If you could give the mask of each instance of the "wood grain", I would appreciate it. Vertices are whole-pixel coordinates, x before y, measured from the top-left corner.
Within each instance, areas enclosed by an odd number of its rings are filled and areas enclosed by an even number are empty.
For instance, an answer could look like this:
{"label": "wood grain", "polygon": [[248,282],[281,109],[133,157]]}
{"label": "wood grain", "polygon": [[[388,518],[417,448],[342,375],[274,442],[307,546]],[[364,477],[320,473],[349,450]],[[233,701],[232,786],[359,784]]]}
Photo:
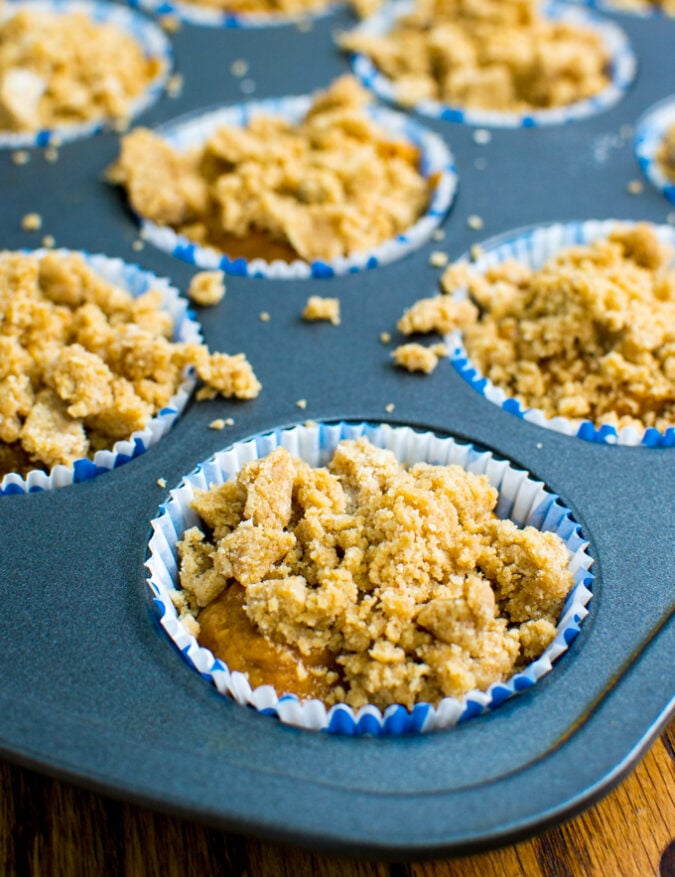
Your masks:
{"label": "wood grain", "polygon": [[675,877],[675,721],[648,753],[634,772],[603,801],[573,820],[532,840],[484,854],[451,860],[389,864],[339,858],[245,838],[102,797],[0,761],[0,874],[12,877],[52,875],[60,877],[118,874],[133,877],[172,877],[222,875],[234,877],[519,877]]}

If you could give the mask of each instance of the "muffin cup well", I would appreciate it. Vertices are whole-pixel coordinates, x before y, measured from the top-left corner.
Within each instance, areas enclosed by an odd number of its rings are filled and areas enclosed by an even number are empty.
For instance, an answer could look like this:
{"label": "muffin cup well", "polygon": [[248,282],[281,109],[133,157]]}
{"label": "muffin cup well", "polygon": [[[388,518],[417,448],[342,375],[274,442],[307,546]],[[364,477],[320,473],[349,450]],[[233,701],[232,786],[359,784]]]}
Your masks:
{"label": "muffin cup well", "polygon": [[652,184],[671,202],[675,205],[675,181],[669,180],[655,157],[669,126],[675,125],[675,95],[654,105],[639,119],[635,134],[635,154],[643,172]]}
{"label": "muffin cup well", "polygon": [[[476,109],[446,104],[434,99],[424,99],[408,108],[426,117],[478,126],[501,128],[534,127],[560,124],[585,118],[608,109],[620,100],[635,78],[637,61],[626,35],[617,25],[581,8],[574,8],[566,4],[553,2],[545,4],[544,13],[547,18],[587,27],[600,35],[610,55],[610,84],[593,97],[564,106],[526,112],[511,112]],[[353,53],[351,60],[353,72],[367,88],[371,89],[379,98],[393,104],[399,104],[395,83],[381,72],[369,57],[360,53]],[[356,28],[356,32],[371,36],[382,36],[389,32],[397,19],[413,11],[413,0],[396,0],[386,5]]]}
{"label": "muffin cup well", "polygon": [[[473,365],[463,343],[461,332],[457,330],[448,335],[446,339],[450,358],[456,370],[484,398],[524,420],[563,434],[602,444],[641,445],[648,447],[675,447],[675,424],[662,432],[652,427],[639,431],[632,427],[626,427],[618,431],[613,425],[597,423],[582,419],[574,420],[562,417],[548,417],[539,409],[523,407],[517,399],[509,396],[487,378]],[[604,237],[621,227],[630,227],[632,223],[616,220],[565,223],[520,230],[490,240],[481,246],[482,254],[472,265],[472,271],[477,274],[484,273],[487,269],[510,259],[515,259],[534,269],[539,269],[549,259],[565,248],[585,244]],[[675,228],[667,226],[653,226],[658,238],[663,243],[675,246]],[[454,295],[460,299],[467,299],[467,290],[458,290]]]}
{"label": "muffin cup well", "polygon": [[[164,630],[188,663],[223,694],[262,713],[278,717],[282,722],[308,729],[351,735],[395,735],[443,729],[497,707],[511,696],[534,685],[568,647],[577,634],[591,594],[587,587],[593,578],[588,570],[592,562],[577,524],[558,498],[525,472],[487,452],[429,432],[418,432],[410,428],[381,425],[338,423],[280,429],[235,444],[209,458],[181,481],[152,523],[152,532],[146,565],[149,575],[147,582]],[[370,704],[356,711],[344,703],[328,708],[317,699],[300,700],[296,695],[279,694],[268,684],[252,690],[244,673],[233,672],[192,636],[179,621],[169,592],[179,586],[176,542],[186,529],[199,523],[197,514],[188,506],[196,491],[232,479],[245,462],[262,457],[280,445],[312,466],[326,465],[340,440],[367,437],[375,446],[392,450],[401,463],[425,462],[443,465],[456,464],[473,473],[486,475],[500,494],[496,514],[512,519],[519,527],[529,525],[559,534],[570,552],[569,567],[575,582],[564,604],[554,640],[537,660],[504,682],[495,683],[485,691],[472,691],[461,699],[445,698],[436,706],[420,702],[411,710],[395,704],[382,711]]]}
{"label": "muffin cup well", "polygon": [[[451,153],[441,138],[405,116],[377,106],[368,106],[367,111],[371,119],[393,137],[408,140],[420,150],[420,173],[427,178],[434,178],[434,189],[428,209],[409,229],[370,250],[328,261],[316,260],[310,263],[299,258],[291,263],[278,260],[231,258],[215,250],[195,243],[166,226],[159,226],[140,216],[142,237],[158,248],[201,269],[219,269],[230,275],[289,280],[330,277],[347,274],[389,263],[404,256],[426,242],[441,222],[451,206],[457,186],[457,174]],[[220,126],[244,126],[253,114],[280,116],[291,122],[298,122],[311,106],[312,95],[263,100],[189,114],[157,129],[156,133],[167,141],[174,149],[183,150],[200,145]]]}
{"label": "muffin cup well", "polygon": [[[110,24],[132,37],[140,46],[147,58],[158,58],[161,63],[161,68],[142,93],[128,103],[128,118],[133,119],[152,106],[164,90],[173,65],[173,50],[165,33],[153,22],[134,11],[102,0],[9,0],[0,11],[0,21],[7,20],[19,11],[24,9],[65,14],[78,12],[83,13],[97,24]],[[28,132],[0,131],[0,148],[14,149],[58,145],[94,135],[114,124],[113,119],[99,118],[86,122],[81,122]]]}
{"label": "muffin cup well", "polygon": [[[150,419],[142,430],[135,431],[126,439],[115,442],[111,450],[100,450],[91,458],[80,458],[70,466],[58,464],[46,472],[38,469],[32,470],[24,476],[17,473],[8,473],[0,481],[0,496],[7,495],[40,492],[89,480],[103,473],[116,468],[139,456],[156,443],[169,431],[186,404],[196,384],[196,377],[190,371],[185,374],[179,387],[166,406]],[[137,296],[151,289],[158,290],[162,296],[162,306],[171,316],[174,326],[173,340],[199,344],[202,340],[201,328],[188,308],[188,303],[168,281],[120,259],[80,252],[88,265],[103,279]],[[50,252],[69,254],[74,251],[40,249],[29,253],[38,257]]]}

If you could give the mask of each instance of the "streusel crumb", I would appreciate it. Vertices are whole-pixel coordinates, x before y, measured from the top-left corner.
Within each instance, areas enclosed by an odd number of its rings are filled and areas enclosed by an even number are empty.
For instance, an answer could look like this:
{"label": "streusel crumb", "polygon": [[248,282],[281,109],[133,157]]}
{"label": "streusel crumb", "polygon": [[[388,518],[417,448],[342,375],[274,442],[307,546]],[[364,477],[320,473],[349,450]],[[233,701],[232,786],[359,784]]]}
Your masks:
{"label": "streusel crumb", "polygon": [[190,282],[188,293],[189,298],[197,304],[201,306],[209,306],[214,305],[221,301],[225,295],[226,289],[224,275],[222,271],[216,270],[214,271],[203,271],[194,275]]}
{"label": "streusel crumb", "polygon": [[336,326],[340,324],[340,302],[339,298],[322,297],[317,295],[312,295],[308,299],[302,313],[302,318],[307,321],[327,321]]}

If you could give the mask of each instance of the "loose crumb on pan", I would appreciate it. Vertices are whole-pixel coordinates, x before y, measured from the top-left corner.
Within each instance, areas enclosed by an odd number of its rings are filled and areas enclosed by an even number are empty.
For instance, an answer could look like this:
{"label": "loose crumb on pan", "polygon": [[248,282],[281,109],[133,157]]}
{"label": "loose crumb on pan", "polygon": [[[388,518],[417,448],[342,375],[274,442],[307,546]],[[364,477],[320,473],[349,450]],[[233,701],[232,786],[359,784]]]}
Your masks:
{"label": "loose crumb on pan", "polygon": [[46,147],[43,154],[46,162],[51,163],[56,163],[59,158],[59,149],[55,146],[51,145]]}
{"label": "loose crumb on pan", "polygon": [[140,44],[128,34],[112,24],[96,22],[82,12],[57,12],[25,8],[0,23],[0,129],[14,131],[34,131],[104,118],[110,120],[127,118],[131,101],[141,94],[160,71],[162,62],[156,58],[146,57]]}
{"label": "loose crumb on pan", "polygon": [[190,299],[200,306],[211,306],[217,304],[222,300],[226,293],[225,276],[223,272],[219,270],[197,272],[192,278],[188,288],[188,295]]}
{"label": "loose crumb on pan", "polygon": [[15,252],[0,253],[0,474],[71,464],[78,458],[90,456],[141,429],[158,413],[178,390],[186,368],[191,366],[203,383],[196,398],[211,398],[217,394],[244,399],[255,398],[261,387],[243,354],[212,353],[202,344],[170,341],[173,329],[170,315],[161,307],[161,292],[151,289],[137,297],[103,279],[79,254],[52,251],[40,256]]}
{"label": "loose crumb on pan", "polygon": [[656,160],[665,175],[670,182],[675,182],[675,122],[667,128],[662,141],[657,150],[656,155]]}
{"label": "loose crumb on pan", "polygon": [[296,400],[296,407],[297,407],[302,410],[306,409],[307,405],[307,400],[303,398]]}
{"label": "loose crumb on pan", "polygon": [[177,73],[170,76],[167,82],[166,87],[167,95],[172,98],[178,98],[182,93],[184,82],[183,75]]}
{"label": "loose crumb on pan", "polygon": [[409,106],[428,98],[466,108],[511,112],[527,112],[567,105],[589,98],[603,90],[609,83],[610,57],[601,36],[588,26],[545,17],[541,0],[416,0],[413,10],[396,21],[388,33],[380,36],[354,32],[344,35],[339,42],[343,48],[368,55],[376,66],[393,82],[398,101]]}
{"label": "loose crumb on pan", "polygon": [[306,321],[326,321],[335,326],[340,325],[340,300],[338,298],[313,295],[308,298],[302,313],[302,319]]}
{"label": "loose crumb on pan", "polygon": [[219,431],[223,430],[226,426],[224,418],[218,418],[213,420],[209,424],[209,428],[214,430]]}
{"label": "loose crumb on pan", "polygon": [[11,157],[14,164],[18,166],[26,165],[30,160],[30,153],[26,150],[18,150],[13,152]]}
{"label": "loose crumb on pan", "polygon": [[264,458],[246,463],[235,479],[196,494],[191,504],[202,523],[185,531],[178,544],[181,588],[171,594],[180,616],[204,644],[233,669],[246,673],[252,687],[269,683],[279,692],[319,698],[329,705],[343,700],[355,708],[370,703],[382,709],[393,703],[437,702],[505,679],[540,655],[555,637],[555,625],[572,582],[567,549],[558,536],[496,517],[497,494],[485,476],[474,475],[457,466],[401,465],[391,453],[362,440],[340,442],[327,468],[314,469],[280,447]]}
{"label": "loose crumb on pan", "polygon": [[167,487],[167,482],[165,478],[161,477],[156,480],[156,482],[157,486],[163,489]]}
{"label": "loose crumb on pan", "polygon": [[391,402],[388,402],[384,407],[385,412],[388,413],[392,413],[395,409],[395,403]]}
{"label": "loose crumb on pan", "polygon": [[634,180],[629,181],[626,187],[628,194],[634,195],[638,195],[642,193],[644,189],[644,186],[641,180],[634,179]]}
{"label": "loose crumb on pan", "polygon": [[[672,248],[661,244],[648,224],[620,226],[606,238],[562,250],[535,271],[512,259],[494,266],[482,274],[470,273],[458,287],[465,287],[473,303],[442,295],[437,300],[466,305],[463,339],[469,357],[483,375],[526,407],[542,410],[547,417],[561,416],[623,427],[667,429],[675,424],[675,273]],[[414,319],[404,315],[405,322],[421,331],[437,330],[433,320]],[[410,309],[409,314],[426,313],[425,299]],[[447,278],[443,278],[446,291],[452,291]]]}
{"label": "loose crumb on pan", "polygon": [[235,257],[293,260],[330,260],[368,250],[412,226],[425,211],[434,185],[419,172],[419,149],[406,140],[394,139],[368,116],[365,107],[372,97],[352,76],[343,76],[317,95],[303,119],[296,123],[267,114],[254,114],[245,127],[220,126],[201,146],[181,153],[148,129],[137,128],[121,140],[121,155],[108,172],[108,180],[125,187],[134,211],[161,226],[168,226],[195,242]]}
{"label": "loose crumb on pan", "polygon": [[391,334],[388,332],[384,331],[379,334],[379,339],[382,344],[389,344],[391,341]]}
{"label": "loose crumb on pan", "polygon": [[249,69],[249,65],[247,61],[243,59],[237,59],[233,61],[230,67],[230,71],[232,75],[238,78],[242,78],[247,74]]}
{"label": "loose crumb on pan", "polygon": [[48,234],[42,237],[42,243],[43,247],[48,248],[53,248],[55,245],[55,238],[51,235]]}
{"label": "loose crumb on pan", "polygon": [[473,230],[481,230],[484,226],[484,222],[481,216],[473,214],[475,215],[470,215],[467,219],[467,226]]}
{"label": "loose crumb on pan", "polygon": [[266,323],[271,321],[271,317],[270,313],[266,311],[262,311],[259,315],[259,320],[262,322]]}
{"label": "loose crumb on pan", "polygon": [[442,241],[445,237],[445,230],[438,228],[433,231],[431,235],[431,239],[437,242]]}
{"label": "loose crumb on pan", "polygon": [[399,346],[391,353],[396,365],[411,372],[421,372],[428,374],[434,371],[441,357],[446,355],[447,351],[444,345],[440,344],[427,347],[417,342],[411,342]]}
{"label": "loose crumb on pan", "polygon": [[440,251],[435,251],[430,254],[429,259],[429,264],[433,267],[442,268],[446,266],[449,260],[449,257],[447,253]]}
{"label": "loose crumb on pan", "polygon": [[23,216],[21,223],[21,228],[25,231],[39,231],[42,227],[42,216],[34,211]]}

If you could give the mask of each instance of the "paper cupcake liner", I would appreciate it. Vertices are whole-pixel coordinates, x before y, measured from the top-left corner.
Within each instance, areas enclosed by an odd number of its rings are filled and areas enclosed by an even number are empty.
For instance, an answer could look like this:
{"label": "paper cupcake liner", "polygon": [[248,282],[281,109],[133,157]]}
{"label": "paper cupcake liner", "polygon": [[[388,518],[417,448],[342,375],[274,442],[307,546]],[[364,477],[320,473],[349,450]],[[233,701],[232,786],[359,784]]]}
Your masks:
{"label": "paper cupcake liner", "polygon": [[[472,125],[497,128],[534,127],[560,124],[585,118],[608,109],[620,100],[634,79],[637,67],[637,60],[625,34],[616,24],[606,21],[584,9],[553,2],[545,5],[544,14],[548,18],[586,27],[600,35],[610,56],[610,85],[593,97],[561,107],[520,113],[467,108],[447,104],[431,99],[422,100],[409,108],[424,116]],[[368,56],[353,52],[351,60],[353,71],[363,84],[380,98],[390,103],[399,104],[395,83],[382,73]],[[397,19],[412,12],[414,7],[412,0],[397,0],[385,6],[352,31],[371,36],[381,36],[390,31]]]}
{"label": "paper cupcake liner", "polygon": [[[211,248],[200,246],[167,226],[159,226],[139,215],[142,237],[163,251],[201,269],[216,270],[235,276],[290,280],[324,278],[352,273],[386,264],[402,257],[425,243],[440,224],[451,205],[457,188],[457,173],[452,155],[441,138],[404,115],[376,106],[368,106],[368,115],[391,136],[406,139],[420,150],[420,173],[427,178],[435,177],[435,188],[427,211],[406,231],[370,250],[328,261],[316,260],[311,263],[300,259],[287,263],[281,260],[231,258]],[[200,145],[220,126],[245,126],[253,114],[265,114],[284,117],[291,122],[298,122],[311,106],[312,95],[256,101],[187,115],[157,129],[156,133],[180,151]]]}
{"label": "paper cupcake liner", "polygon": [[[238,443],[214,455],[182,480],[151,524],[153,529],[146,566],[149,574],[147,581],[162,627],[188,664],[214,685],[220,693],[293,726],[348,735],[394,735],[440,730],[494,709],[511,696],[530,687],[551,670],[553,662],[565,651],[577,634],[592,592],[588,589],[593,577],[589,570],[592,562],[579,528],[568,509],[538,481],[533,480],[528,473],[471,446],[427,432],[416,432],[412,428],[381,425],[337,423],[281,429]],[[280,445],[312,466],[325,466],[341,439],[353,439],[365,436],[375,445],[393,451],[400,462],[411,463],[421,461],[443,465],[456,464],[473,473],[486,475],[500,494],[496,514],[512,519],[518,526],[532,525],[542,530],[556,532],[569,548],[574,585],[564,604],[554,641],[536,661],[504,682],[495,683],[485,691],[473,691],[461,698],[445,698],[436,706],[420,702],[411,710],[395,704],[382,711],[371,704],[355,711],[344,703],[328,708],[320,701],[286,694],[279,696],[269,684],[252,690],[244,674],[230,671],[225,663],[197,642],[180,623],[168,592],[179,586],[176,544],[184,530],[200,522],[189,504],[195,492],[231,479],[245,462],[264,456]]]}
{"label": "paper cupcake liner", "polygon": [[[472,363],[463,343],[461,332],[457,330],[449,334],[446,339],[451,361],[461,377],[486,399],[524,420],[557,432],[600,444],[639,445],[647,447],[675,447],[675,424],[662,432],[650,427],[641,432],[629,426],[619,430],[610,424],[594,423],[588,420],[559,417],[548,418],[540,409],[523,407],[517,399],[509,396],[482,374]],[[616,220],[574,222],[525,229],[491,239],[482,245],[483,253],[471,266],[475,273],[484,273],[487,269],[510,259],[515,259],[536,270],[542,267],[545,262],[564,248],[585,244],[606,236],[617,228],[631,226],[632,223]],[[675,228],[667,226],[652,226],[659,240],[671,246],[675,246]],[[463,300],[469,296],[464,288],[456,292],[454,296]]]}
{"label": "paper cupcake liner", "polygon": [[[130,9],[100,0],[9,0],[0,12],[0,21],[6,20],[22,9],[38,10],[63,14],[81,12],[97,23],[114,25],[132,37],[140,44],[146,57],[156,58],[163,62],[160,70],[143,93],[128,103],[129,119],[135,118],[151,106],[163,92],[173,65],[173,51],[167,36],[156,24]],[[91,121],[57,126],[32,132],[0,131],[0,148],[14,149],[57,145],[94,135],[111,125],[111,119],[101,118]]]}
{"label": "paper cupcake liner", "polygon": [[667,13],[662,9],[656,6],[651,6],[643,8],[630,8],[623,6],[618,2],[613,2],[613,0],[575,0],[573,1],[602,12],[616,14],[636,16],[644,18],[657,17],[662,17],[664,18],[673,17],[673,13]]}
{"label": "paper cupcake liner", "polygon": [[[90,480],[98,475],[118,467],[139,456],[156,443],[168,432],[182,411],[196,384],[196,378],[191,371],[187,371],[178,389],[165,406],[143,428],[132,433],[128,439],[117,441],[110,450],[100,450],[91,458],[80,458],[70,466],[58,464],[47,472],[38,469],[32,470],[24,477],[16,473],[8,473],[0,482],[0,496],[40,492]],[[167,280],[117,258],[79,252],[87,263],[103,279],[129,292],[135,297],[151,289],[158,290],[162,296],[162,306],[170,315],[174,325],[172,340],[191,343],[202,343],[201,327],[188,307],[188,303]],[[50,251],[66,255],[74,251],[38,249],[29,253],[39,258]]]}
{"label": "paper cupcake liner", "polygon": [[669,127],[675,124],[675,96],[671,96],[650,108],[638,121],[635,137],[635,154],[643,172],[649,180],[671,203],[675,204],[675,182],[668,179],[656,158],[656,154]]}
{"label": "paper cupcake liner", "polygon": [[343,7],[344,2],[330,3],[319,9],[291,15],[280,13],[235,13],[177,0],[127,0],[128,5],[162,16],[166,15],[175,17],[190,24],[211,27],[234,28],[241,29],[275,27],[320,19]]}

